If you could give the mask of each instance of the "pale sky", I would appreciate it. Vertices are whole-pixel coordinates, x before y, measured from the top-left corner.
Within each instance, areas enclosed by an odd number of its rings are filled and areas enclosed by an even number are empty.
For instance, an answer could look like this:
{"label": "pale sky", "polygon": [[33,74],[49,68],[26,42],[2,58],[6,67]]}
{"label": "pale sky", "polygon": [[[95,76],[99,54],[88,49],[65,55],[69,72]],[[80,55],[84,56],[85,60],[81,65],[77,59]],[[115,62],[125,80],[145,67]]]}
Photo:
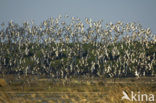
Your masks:
{"label": "pale sky", "polygon": [[0,23],[4,22],[6,23],[10,20],[12,20],[17,23],[21,23],[27,20],[30,21],[30,20],[34,20],[36,24],[40,23],[50,17],[58,17],[59,14],[63,15],[67,14],[71,17],[72,16],[74,16],[82,18],[88,17],[92,18],[96,20],[98,19],[102,19],[105,21],[103,22],[108,22],[112,21],[114,23],[118,21],[129,22],[135,22],[139,23],[143,25],[143,27],[149,27],[152,29],[153,33],[156,33],[156,0],[0,0]]}

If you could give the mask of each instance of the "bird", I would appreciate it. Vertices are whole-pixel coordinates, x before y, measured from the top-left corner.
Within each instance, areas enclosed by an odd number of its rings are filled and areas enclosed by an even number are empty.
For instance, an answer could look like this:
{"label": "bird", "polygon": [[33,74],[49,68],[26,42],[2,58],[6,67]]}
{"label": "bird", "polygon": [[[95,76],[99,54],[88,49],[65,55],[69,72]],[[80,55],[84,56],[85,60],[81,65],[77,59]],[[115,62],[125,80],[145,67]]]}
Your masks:
{"label": "bird", "polygon": [[136,69],[135,73],[135,77],[136,75],[137,79],[141,76],[140,75]]}

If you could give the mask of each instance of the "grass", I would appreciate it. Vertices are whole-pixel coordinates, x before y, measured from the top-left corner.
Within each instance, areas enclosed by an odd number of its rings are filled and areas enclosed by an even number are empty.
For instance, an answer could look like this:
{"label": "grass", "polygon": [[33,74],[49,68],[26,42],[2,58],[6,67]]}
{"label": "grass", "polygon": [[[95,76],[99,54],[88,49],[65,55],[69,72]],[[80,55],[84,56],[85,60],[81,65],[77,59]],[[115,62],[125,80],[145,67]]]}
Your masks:
{"label": "grass", "polygon": [[16,79],[16,76],[10,76],[12,75],[5,77],[2,79],[0,79],[0,103],[33,103],[31,102],[38,103],[89,103],[132,103],[129,101],[125,100],[121,100],[122,95],[122,91],[127,91],[125,92],[130,93],[130,91],[133,91],[137,93],[139,91],[142,93],[147,93],[147,94],[151,93],[156,95],[156,78],[148,78],[146,77],[137,79],[135,78],[122,78],[118,79],[104,78],[85,78],[59,79],[39,78],[30,76],[26,78],[24,76],[19,79]]}

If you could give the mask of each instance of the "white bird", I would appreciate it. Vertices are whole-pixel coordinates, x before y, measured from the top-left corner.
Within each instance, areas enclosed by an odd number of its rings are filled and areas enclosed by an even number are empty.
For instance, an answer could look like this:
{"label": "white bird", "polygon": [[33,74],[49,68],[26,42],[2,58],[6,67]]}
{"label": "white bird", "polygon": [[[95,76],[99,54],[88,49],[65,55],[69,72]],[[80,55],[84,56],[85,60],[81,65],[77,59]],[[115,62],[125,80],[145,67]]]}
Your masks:
{"label": "white bird", "polygon": [[135,75],[137,78],[137,80],[140,76],[137,70],[135,71]]}

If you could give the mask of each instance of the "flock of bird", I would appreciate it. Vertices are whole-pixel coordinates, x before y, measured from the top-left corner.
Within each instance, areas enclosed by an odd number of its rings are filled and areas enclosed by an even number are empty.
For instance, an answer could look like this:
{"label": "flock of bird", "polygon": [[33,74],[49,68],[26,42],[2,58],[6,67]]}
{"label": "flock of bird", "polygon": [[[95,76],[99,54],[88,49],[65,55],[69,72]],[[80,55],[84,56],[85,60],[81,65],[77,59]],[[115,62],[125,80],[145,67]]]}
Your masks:
{"label": "flock of bird", "polygon": [[76,17],[60,16],[56,18],[51,17],[39,25],[34,24],[33,21],[29,23],[25,22],[21,25],[15,23],[11,20],[6,26],[3,22],[1,25],[0,32],[0,73],[5,74],[17,73],[19,75],[26,75],[30,74],[39,75],[45,75],[58,78],[66,78],[74,76],[79,76],[83,75],[88,76],[113,77],[144,76],[154,76],[156,72],[156,35],[151,32],[150,28],[146,28],[144,29],[141,25],[134,22],[130,23],[124,23],[120,21],[114,24],[112,23],[103,24],[103,20],[94,21],[88,17],[82,20]]}

